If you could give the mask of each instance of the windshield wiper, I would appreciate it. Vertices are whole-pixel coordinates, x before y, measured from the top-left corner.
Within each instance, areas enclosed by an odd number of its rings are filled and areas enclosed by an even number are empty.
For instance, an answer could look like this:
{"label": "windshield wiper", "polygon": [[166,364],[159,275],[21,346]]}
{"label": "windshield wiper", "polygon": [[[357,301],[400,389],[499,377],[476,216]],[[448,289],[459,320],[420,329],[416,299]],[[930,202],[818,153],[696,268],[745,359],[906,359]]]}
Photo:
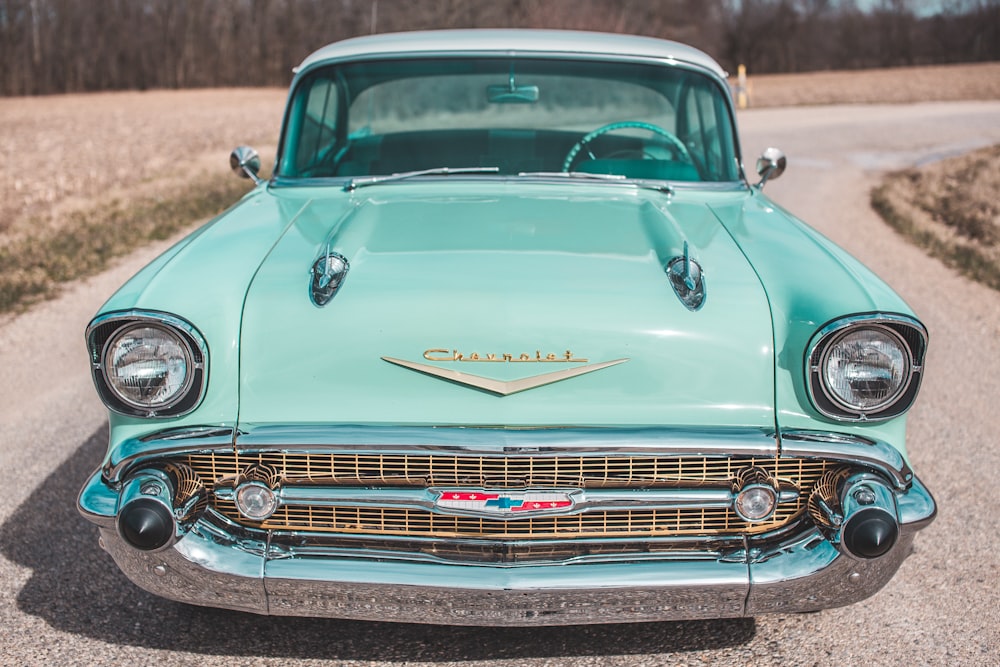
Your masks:
{"label": "windshield wiper", "polygon": [[344,190],[350,192],[362,187],[382,183],[399,181],[415,177],[430,175],[442,175],[488,173],[499,173],[499,167],[466,167],[460,168],[442,167],[441,167],[377,176],[372,176],[360,178],[353,178],[344,185]]}
{"label": "windshield wiper", "polygon": [[518,173],[518,177],[567,178],[576,178],[602,180],[607,180],[619,182],[623,182],[627,180],[626,176],[619,174],[612,174],[572,171],[573,172],[563,172],[522,172]]}
{"label": "windshield wiper", "polygon": [[559,178],[570,179],[585,179],[607,181],[618,183],[634,185],[642,188],[651,189],[670,195],[674,194],[674,187],[665,182],[631,178],[621,174],[611,174],[574,171],[570,172],[518,172],[519,177]]}

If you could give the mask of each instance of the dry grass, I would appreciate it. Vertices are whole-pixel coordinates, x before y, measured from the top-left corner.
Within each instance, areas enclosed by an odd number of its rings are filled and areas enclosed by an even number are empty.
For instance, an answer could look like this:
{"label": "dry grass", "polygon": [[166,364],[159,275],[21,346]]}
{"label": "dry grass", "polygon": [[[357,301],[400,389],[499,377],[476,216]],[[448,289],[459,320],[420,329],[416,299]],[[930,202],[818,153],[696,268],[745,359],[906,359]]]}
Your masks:
{"label": "dry grass", "polygon": [[0,248],[0,313],[29,305],[39,299],[55,294],[63,283],[95,274],[106,268],[112,259],[126,254],[149,241],[166,239],[197,220],[225,209],[246,191],[247,186],[232,176],[221,178],[217,176],[181,186],[175,186],[171,197],[133,197],[126,201],[114,200],[102,203],[99,208],[75,209],[61,217],[59,230],[49,229],[34,235],[22,235]]}
{"label": "dry grass", "polygon": [[274,89],[215,90],[135,92],[22,98],[0,98],[0,154],[5,157],[0,163],[0,245],[22,235],[39,233],[39,226],[59,228],[61,216],[69,210],[85,208],[108,196],[119,199],[133,195],[168,195],[171,186],[225,168],[229,149],[240,143],[275,146],[285,91]]}
{"label": "dry grass", "polygon": [[749,82],[751,107],[762,107],[842,104],[903,103],[934,101],[988,100],[1000,99],[1000,63],[987,63],[920,67],[899,69],[878,69],[852,72],[836,71],[797,74],[751,76]]}
{"label": "dry grass", "polygon": [[942,161],[920,169],[911,169],[890,174],[872,194],[872,205],[888,223],[931,253],[971,278],[1000,290],[1000,203],[997,198],[1000,187],[1000,146],[993,146],[967,155]]}
{"label": "dry grass", "polygon": [[[0,98],[0,226],[0,312],[18,309],[55,292],[62,282],[99,272],[109,260],[153,239],[167,235],[224,208],[247,189],[247,183],[230,175],[226,159],[231,148],[244,142],[256,146],[265,156],[275,146],[286,93],[284,89],[225,89],[215,90],[133,92],[27,98]],[[976,65],[752,77],[753,102],[756,106],[1000,98],[1000,62]]]}
{"label": "dry grass", "polygon": [[250,143],[266,154],[275,146],[286,91],[274,89],[223,90],[135,92],[29,98],[0,98],[0,153],[6,157],[0,164],[0,312],[16,309],[55,292],[61,282],[99,272],[109,260],[153,239],[164,237],[233,203],[249,186],[228,171],[228,151],[240,143]]}

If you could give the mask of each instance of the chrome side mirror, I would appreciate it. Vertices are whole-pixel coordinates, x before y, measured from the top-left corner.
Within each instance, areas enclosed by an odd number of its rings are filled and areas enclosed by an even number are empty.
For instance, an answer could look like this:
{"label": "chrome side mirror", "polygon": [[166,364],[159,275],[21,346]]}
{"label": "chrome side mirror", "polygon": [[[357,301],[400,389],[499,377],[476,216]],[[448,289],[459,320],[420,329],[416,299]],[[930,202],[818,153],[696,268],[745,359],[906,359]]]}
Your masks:
{"label": "chrome side mirror", "polygon": [[230,167],[239,177],[252,179],[255,184],[259,184],[261,180],[258,175],[261,167],[261,161],[259,155],[256,150],[248,146],[239,146],[230,153]]}
{"label": "chrome side mirror", "polygon": [[787,160],[785,154],[779,149],[772,147],[765,149],[756,164],[756,170],[761,180],[755,185],[759,189],[763,189],[766,182],[770,179],[775,179],[781,176],[785,169],[787,164]]}

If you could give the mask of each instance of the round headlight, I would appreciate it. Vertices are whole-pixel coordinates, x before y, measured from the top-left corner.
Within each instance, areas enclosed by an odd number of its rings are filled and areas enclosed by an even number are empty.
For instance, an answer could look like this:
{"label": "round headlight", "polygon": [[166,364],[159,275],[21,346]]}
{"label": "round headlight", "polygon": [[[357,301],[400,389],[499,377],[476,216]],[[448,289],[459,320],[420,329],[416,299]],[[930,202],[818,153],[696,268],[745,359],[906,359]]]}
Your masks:
{"label": "round headlight", "polygon": [[734,508],[738,515],[747,522],[754,522],[765,520],[773,514],[777,504],[777,494],[772,486],[761,484],[751,484],[740,490],[735,499]]}
{"label": "round headlight", "polygon": [[146,323],[141,323],[123,328],[109,339],[105,346],[103,361],[104,371],[109,388],[123,403],[136,408],[152,410],[169,407],[183,399],[192,386],[194,369],[193,351],[181,336],[166,328]]}
{"label": "round headlight", "polygon": [[829,398],[837,404],[848,409],[863,412],[871,412],[885,408],[898,400],[908,386],[911,374],[911,361],[908,346],[896,332],[887,328],[863,327],[848,331],[832,341],[826,350],[821,367],[823,386]]}
{"label": "round headlight", "polygon": [[263,521],[270,517],[278,507],[278,500],[274,491],[261,482],[252,481],[240,485],[236,491],[236,506],[242,515],[252,520]]}

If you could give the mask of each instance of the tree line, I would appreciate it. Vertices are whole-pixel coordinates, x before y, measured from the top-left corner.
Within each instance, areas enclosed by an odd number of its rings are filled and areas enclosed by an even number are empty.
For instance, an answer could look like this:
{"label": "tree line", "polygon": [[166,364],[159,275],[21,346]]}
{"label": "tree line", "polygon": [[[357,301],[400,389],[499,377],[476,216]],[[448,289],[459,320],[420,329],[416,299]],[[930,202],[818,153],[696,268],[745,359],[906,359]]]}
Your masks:
{"label": "tree line", "polygon": [[361,34],[437,28],[560,28],[630,33],[679,40],[705,50],[732,72],[742,62],[754,73],[791,72],[1000,60],[1000,0],[608,0],[0,0],[0,95],[28,95],[109,90],[189,87],[287,85],[292,68],[314,49],[333,41]]}

